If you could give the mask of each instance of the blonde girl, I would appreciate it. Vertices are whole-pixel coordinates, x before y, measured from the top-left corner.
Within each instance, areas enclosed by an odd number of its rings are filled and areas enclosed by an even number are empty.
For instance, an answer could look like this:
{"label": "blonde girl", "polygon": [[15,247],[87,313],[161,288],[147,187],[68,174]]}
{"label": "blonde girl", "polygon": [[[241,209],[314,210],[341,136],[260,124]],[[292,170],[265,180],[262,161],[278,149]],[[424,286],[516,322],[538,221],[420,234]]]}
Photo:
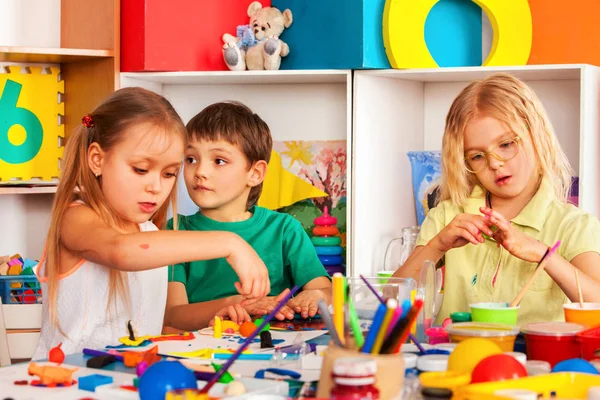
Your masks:
{"label": "blonde girl", "polygon": [[170,103],[162,96],[140,88],[127,88],[116,91],[91,113],[83,118],[82,124],[68,140],[62,165],[62,177],[55,196],[45,252],[37,272],[42,285],[43,297],[43,317],[41,337],[34,359],[46,358],[49,349],[61,343],[64,353],[80,352],[84,347],[102,348],[107,345],[117,344],[120,337],[126,336],[127,320],[132,320],[140,335],[157,335],[161,333],[167,293],[168,277],[167,265],[202,259],[226,258],[241,279],[236,284],[238,291],[250,301],[264,297],[270,290],[267,268],[251,247],[237,235],[223,232],[159,231],[157,227],[164,227],[169,203],[175,206],[176,180],[181,166],[185,142],[185,127]]}
{"label": "blonde girl", "polygon": [[573,268],[578,268],[584,301],[600,301],[600,223],[595,217],[568,203],[567,198],[571,183],[571,167],[559,144],[542,104],[532,89],[509,74],[494,74],[483,80],[470,83],[455,99],[447,115],[442,147],[442,179],[439,204],[431,210],[423,223],[415,251],[394,276],[417,278],[424,260],[445,263],[445,283],[443,304],[437,319],[438,324],[455,311],[469,311],[469,304],[479,302],[510,302],[519,292],[549,248],[560,239],[561,243],[556,254],[549,259],[545,271],[538,276],[520,304],[518,324],[536,321],[563,320],[563,304],[577,299],[577,291]]}

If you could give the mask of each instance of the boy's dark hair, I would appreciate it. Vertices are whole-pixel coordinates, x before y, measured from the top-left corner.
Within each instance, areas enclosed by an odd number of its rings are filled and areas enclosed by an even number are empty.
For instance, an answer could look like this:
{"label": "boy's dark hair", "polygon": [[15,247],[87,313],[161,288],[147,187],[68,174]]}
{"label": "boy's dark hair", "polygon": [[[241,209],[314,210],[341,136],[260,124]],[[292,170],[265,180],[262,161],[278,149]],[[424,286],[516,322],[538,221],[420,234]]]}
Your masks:
{"label": "boy's dark hair", "polygon": [[[240,102],[233,101],[217,102],[208,106],[190,120],[186,126],[188,140],[203,140],[212,141],[223,140],[239,147],[245,156],[250,166],[256,162],[263,160],[269,163],[272,149],[272,139],[269,127],[263,120],[248,107]],[[247,210],[255,205],[262,193],[262,183],[251,189],[247,201]]]}

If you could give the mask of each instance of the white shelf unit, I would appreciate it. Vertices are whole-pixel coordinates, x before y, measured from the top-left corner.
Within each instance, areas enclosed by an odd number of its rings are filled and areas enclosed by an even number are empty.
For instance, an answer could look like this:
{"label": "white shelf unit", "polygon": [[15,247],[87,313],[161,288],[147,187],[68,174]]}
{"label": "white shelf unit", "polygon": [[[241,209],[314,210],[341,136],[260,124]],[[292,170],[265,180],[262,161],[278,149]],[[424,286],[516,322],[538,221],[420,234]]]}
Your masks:
{"label": "white shelf unit", "polygon": [[[171,102],[185,123],[205,107],[217,101],[230,100],[241,101],[263,118],[270,127],[274,140],[347,140],[348,160],[352,150],[351,120],[352,104],[352,70],[282,70],[278,71],[241,71],[138,73],[121,73],[121,87],[140,86],[163,95]],[[197,210],[189,197],[181,178],[178,189],[178,209],[180,213],[189,214]],[[352,197],[351,188],[348,183],[347,202],[347,241],[351,240],[350,228],[351,224]],[[347,180],[351,182],[351,162],[347,164]],[[348,257],[347,270],[352,273],[351,257]]]}
{"label": "white shelf unit", "polygon": [[545,106],[560,142],[579,178],[579,206],[593,214],[600,216],[600,136],[600,68],[587,65],[539,65],[518,67],[484,67],[404,70],[356,71],[354,75],[353,110],[353,188],[352,241],[348,243],[353,258],[354,274],[369,274],[382,269],[385,247],[392,238],[401,236],[401,228],[417,224],[408,151],[440,150],[446,115],[453,100],[470,81],[483,78],[494,72],[508,72],[522,79],[534,89]]}

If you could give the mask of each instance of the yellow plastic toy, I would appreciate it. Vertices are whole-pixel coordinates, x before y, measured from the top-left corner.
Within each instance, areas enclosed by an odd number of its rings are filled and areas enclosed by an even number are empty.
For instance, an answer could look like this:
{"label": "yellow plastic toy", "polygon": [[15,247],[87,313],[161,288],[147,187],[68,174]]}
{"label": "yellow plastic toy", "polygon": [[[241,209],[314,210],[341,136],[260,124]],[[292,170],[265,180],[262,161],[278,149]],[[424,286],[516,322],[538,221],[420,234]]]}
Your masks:
{"label": "yellow plastic toy", "polygon": [[58,93],[64,93],[64,81],[58,81],[59,68],[50,68],[48,73],[42,74],[42,67],[29,67],[30,73],[25,73],[20,66],[10,66],[7,73],[0,73],[0,142],[0,181],[18,180],[29,181],[36,177],[44,181],[51,181],[59,176],[59,160],[62,156],[64,148],[59,144],[59,137],[64,137],[64,125],[59,124],[59,115],[64,116],[64,103],[58,103]]}
{"label": "yellow plastic toy", "polygon": [[450,355],[448,361],[448,371],[452,371],[456,373],[471,373],[472,371],[479,362],[489,356],[497,354],[502,354],[503,352],[497,344],[487,339],[479,338],[470,338],[459,343],[455,349]]}
{"label": "yellow plastic toy", "polygon": [[[392,68],[434,68],[439,67],[428,50],[425,38],[425,25],[428,14],[439,0],[387,0],[384,7],[383,24],[383,38],[387,56]],[[528,0],[473,0],[485,11],[492,25],[494,36],[491,50],[488,57],[483,64],[484,66],[527,65],[532,43],[532,19]]]}
{"label": "yellow plastic toy", "polygon": [[294,174],[286,170],[283,166],[281,156],[276,151],[272,151],[271,157],[263,184],[263,191],[256,205],[274,210],[290,205],[302,200],[327,196],[327,194]]}

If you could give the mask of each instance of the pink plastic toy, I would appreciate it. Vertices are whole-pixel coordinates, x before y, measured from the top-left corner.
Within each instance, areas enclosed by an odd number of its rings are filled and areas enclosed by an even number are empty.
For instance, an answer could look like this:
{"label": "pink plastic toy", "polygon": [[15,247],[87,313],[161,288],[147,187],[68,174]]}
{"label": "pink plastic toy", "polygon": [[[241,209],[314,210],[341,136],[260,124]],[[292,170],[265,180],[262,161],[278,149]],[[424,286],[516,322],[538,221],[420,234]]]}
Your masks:
{"label": "pink plastic toy", "polygon": [[449,338],[448,334],[445,329],[446,328],[440,327],[433,327],[426,330],[425,333],[428,338],[428,343],[432,345],[440,343],[449,343]]}
{"label": "pink plastic toy", "polygon": [[325,207],[324,210],[323,214],[321,216],[314,219],[314,224],[318,226],[331,226],[337,224],[337,218],[332,216],[328,213],[328,207]]}

